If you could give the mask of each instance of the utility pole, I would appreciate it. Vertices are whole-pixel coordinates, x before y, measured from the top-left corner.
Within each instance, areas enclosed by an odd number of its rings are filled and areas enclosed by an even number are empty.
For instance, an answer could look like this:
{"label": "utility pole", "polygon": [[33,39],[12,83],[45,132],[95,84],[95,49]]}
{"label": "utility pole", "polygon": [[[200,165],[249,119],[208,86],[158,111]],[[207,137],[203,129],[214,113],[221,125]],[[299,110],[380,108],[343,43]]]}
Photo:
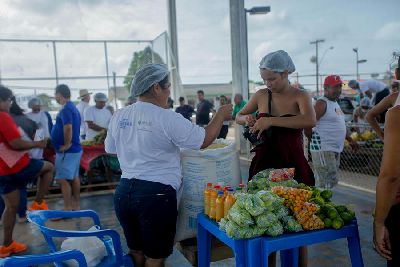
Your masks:
{"label": "utility pole", "polygon": [[114,97],[115,107],[116,111],[118,109],[117,100],[117,95],[116,80],[116,72],[113,72],[113,81]]}
{"label": "utility pole", "polygon": [[319,68],[318,51],[318,44],[323,42],[326,40],[324,39],[318,39],[309,43],[311,44],[315,44],[316,48],[316,85],[317,95],[319,95]]}
{"label": "utility pole", "polygon": [[[171,50],[172,54],[169,67],[171,72],[172,87],[171,98],[178,98],[178,86],[179,81],[178,79],[179,71],[179,67],[178,44],[177,32],[176,9],[176,0],[167,0],[168,18],[168,34],[167,39],[169,36],[170,40]],[[167,49],[166,53],[167,55],[169,51]]]}

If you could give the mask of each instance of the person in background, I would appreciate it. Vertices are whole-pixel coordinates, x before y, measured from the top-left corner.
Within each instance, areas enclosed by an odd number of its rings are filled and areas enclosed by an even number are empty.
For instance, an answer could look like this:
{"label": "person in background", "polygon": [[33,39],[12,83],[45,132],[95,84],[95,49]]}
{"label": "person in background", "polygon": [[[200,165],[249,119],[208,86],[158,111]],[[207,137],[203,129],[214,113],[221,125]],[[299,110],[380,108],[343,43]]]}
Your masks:
{"label": "person in background", "polygon": [[365,116],[366,118],[366,115],[371,106],[371,102],[369,98],[368,97],[364,97],[360,102],[360,105],[354,110],[353,115],[353,122],[358,123],[365,123],[367,122]]}
{"label": "person in background", "polygon": [[41,110],[41,106],[42,104],[40,99],[38,98],[31,98],[28,103],[28,107],[32,109],[32,112],[30,112],[26,114],[28,118],[36,122],[38,126],[38,129],[42,129],[45,138],[49,138],[50,136],[48,118],[45,112]]}
{"label": "person in background", "polygon": [[242,110],[247,103],[243,98],[243,95],[238,93],[239,94],[235,94],[234,99],[234,104],[235,104],[233,109],[232,118],[234,120],[236,119],[236,115]]}
{"label": "person in background", "polygon": [[79,111],[70,100],[71,94],[69,87],[64,84],[60,84],[55,89],[55,96],[57,103],[61,105],[62,107],[57,116],[56,123],[53,128],[51,141],[56,152],[55,167],[55,180],[60,184],[64,202],[64,210],[70,211],[80,209],[80,183],[79,174],[80,160],[82,153],[82,149],[80,143],[80,129],[81,121]]}
{"label": "person in background", "polygon": [[[223,125],[217,138],[220,139],[220,138],[225,139],[228,133],[229,127],[229,121],[231,120],[225,120],[223,123]],[[219,98],[219,107],[223,106],[228,104],[228,101],[225,95],[221,95]]]}
{"label": "person in background", "polygon": [[[400,159],[400,105],[400,96],[398,96],[392,108],[387,113],[385,127],[385,138],[383,156],[380,172],[376,187],[376,203],[374,221],[373,227],[374,231],[374,236],[373,240],[375,250],[383,257],[387,260],[387,266],[390,267],[400,266],[400,177],[400,164],[398,164]],[[400,57],[398,60],[398,66],[395,70],[395,76],[398,81],[400,78]]]}
{"label": "person in background", "polygon": [[[390,90],[387,87],[385,83],[375,80],[369,80],[361,81],[351,80],[348,82],[348,86],[355,90],[357,90],[362,94],[367,96],[371,99],[373,99],[373,102],[372,100],[374,106],[379,104],[383,99],[384,98],[390,94]],[[383,123],[384,123],[385,117],[385,112],[381,113],[379,119],[378,117],[378,122]],[[363,97],[361,97],[360,102],[362,98]]]}
{"label": "person in background", "polygon": [[310,140],[310,149],[315,175],[316,173],[316,185],[321,188],[330,189],[334,187],[338,182],[338,174],[340,162],[340,154],[343,150],[344,146],[344,139],[348,140],[353,149],[357,149],[357,143],[350,138],[347,134],[344,115],[337,101],[342,93],[342,87],[343,83],[339,75],[328,75],[324,81],[324,96],[319,98],[316,102],[314,107],[317,121],[315,128],[313,130],[309,128],[305,130],[306,135]]}
{"label": "person in background", "polygon": [[184,97],[179,97],[179,101],[180,105],[181,106],[177,107],[175,111],[180,114],[185,118],[191,121],[192,114],[194,113],[194,110],[192,106],[185,104],[185,100]]}
{"label": "person in background", "polygon": [[219,109],[220,105],[220,96],[216,96],[218,97],[215,97],[215,101],[213,102],[214,106],[214,109],[217,110]]}
{"label": "person in background", "polygon": [[107,104],[106,109],[110,111],[111,115],[115,114],[114,113],[114,107],[110,105],[108,105]]}
{"label": "person in background", "polygon": [[86,109],[84,113],[84,119],[87,124],[87,128],[86,140],[90,141],[103,130],[106,130],[112,116],[111,112],[105,108],[105,105],[108,100],[107,96],[103,93],[96,93],[94,96],[95,106],[92,106]]}
{"label": "person in background", "polygon": [[399,94],[399,91],[395,92],[395,91],[390,94],[390,95],[386,97],[376,105],[371,108],[367,113],[365,118],[375,132],[382,141],[384,140],[384,132],[379,124],[379,119],[381,116],[381,114],[385,113],[389,108],[393,107],[396,100]]}
{"label": "person in background", "polygon": [[44,197],[52,180],[53,170],[53,166],[51,163],[29,158],[29,154],[24,151],[34,148],[43,148],[47,145],[47,140],[37,141],[26,141],[22,139],[22,135],[9,113],[10,107],[13,97],[12,90],[0,85],[0,181],[0,193],[5,205],[5,209],[2,215],[3,231],[3,242],[0,248],[0,258],[8,257],[12,254],[23,252],[27,249],[27,245],[13,240],[13,231],[16,220],[16,216],[20,198],[20,189],[25,188],[27,183],[32,182],[36,177],[40,177],[36,197],[29,209],[30,210],[47,210],[48,207],[44,199]]}
{"label": "person in background", "polygon": [[[15,97],[12,97],[11,104],[9,112],[15,123],[19,127],[23,130],[23,134],[26,135],[23,139],[29,141],[34,141],[35,133],[37,129],[37,124],[26,116],[23,111],[17,103]],[[18,218],[18,223],[23,223],[27,221],[26,215],[27,207],[27,195],[26,186],[21,188],[20,189],[20,200],[17,212]],[[5,208],[5,204],[2,198],[0,198],[0,220]]]}
{"label": "person in background", "polygon": [[197,104],[196,119],[196,124],[203,127],[207,125],[210,121],[210,113],[213,109],[213,107],[212,103],[205,99],[204,96],[204,91],[200,89],[197,93],[199,103]]}
{"label": "person in background", "polygon": [[88,93],[90,92],[86,89],[83,89],[79,90],[79,95],[78,99],[80,99],[80,101],[76,106],[80,114],[81,121],[80,132],[80,136],[82,140],[85,140],[87,131],[87,126],[84,119],[84,113],[87,108],[91,106],[89,105],[90,99],[90,95],[93,93]]}
{"label": "person in background", "polygon": [[232,111],[232,104],[221,107],[209,124],[204,128],[193,124],[179,114],[166,108],[171,85],[167,66],[163,64],[146,64],[135,75],[132,85],[131,94],[140,98],[136,103],[117,111],[111,120],[105,143],[105,148],[108,153],[116,154],[120,163],[122,175],[114,196],[114,204],[116,215],[122,227],[129,250],[129,255],[133,256],[135,266],[139,267],[150,266],[160,267],[165,265],[165,259],[172,253],[173,249],[177,218],[177,191],[181,188],[182,176],[180,153],[180,148],[195,149],[206,148],[216,139],[224,121],[230,118]]}
{"label": "person in background", "polygon": [[[295,168],[295,179],[300,182],[310,185],[315,185],[314,175],[304,155],[303,142],[303,128],[313,128],[316,122],[315,113],[311,103],[311,98],[306,91],[291,87],[288,76],[296,70],[293,62],[287,52],[280,50],[267,54],[261,61],[259,67],[261,77],[268,88],[258,90],[251,98],[245,106],[236,116],[236,123],[250,126],[250,133],[254,134],[258,138],[264,140],[262,144],[255,146],[252,151],[255,155],[252,160],[249,171],[249,180],[260,171],[270,168]],[[306,248],[301,248],[299,262],[300,266],[307,266],[307,252]],[[270,266],[275,266],[276,262],[276,252],[269,257]],[[258,112],[257,118],[252,117],[253,112]]]}
{"label": "person in background", "polygon": [[173,109],[174,100],[170,97],[169,96],[167,103],[167,108],[169,109]]}

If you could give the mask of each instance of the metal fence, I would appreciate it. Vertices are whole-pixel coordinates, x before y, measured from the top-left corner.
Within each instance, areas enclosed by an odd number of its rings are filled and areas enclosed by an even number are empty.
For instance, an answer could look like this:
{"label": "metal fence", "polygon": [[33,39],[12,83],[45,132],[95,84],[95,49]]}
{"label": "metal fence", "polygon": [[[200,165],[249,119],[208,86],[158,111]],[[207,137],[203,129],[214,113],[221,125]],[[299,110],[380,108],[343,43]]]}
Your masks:
{"label": "metal fence", "polygon": [[79,89],[88,89],[93,92],[102,92],[112,94],[117,90],[123,90],[125,78],[133,78],[128,73],[131,62],[135,61],[136,67],[154,62],[167,64],[171,72],[173,83],[171,93],[171,97],[175,99],[184,94],[180,76],[177,70],[175,56],[172,52],[167,32],[164,32],[152,40],[34,40],[12,39],[0,39],[0,83],[10,87],[18,96],[33,96],[41,94],[52,96],[55,86],[60,83],[68,84],[72,91],[72,98],[77,99]]}
{"label": "metal fence", "polygon": [[[359,188],[373,192],[375,189],[377,177],[379,174],[383,151],[383,143],[376,135],[368,123],[349,123],[346,123],[347,131],[358,144],[358,149],[354,150],[350,147],[349,143],[346,140],[343,152],[341,153],[339,173],[339,179],[340,183]],[[244,141],[246,145],[242,147],[241,152],[242,157],[250,161],[254,155],[250,151],[251,148],[248,141]],[[304,136],[304,153],[312,168],[312,163],[311,156],[308,150],[308,139]],[[229,130],[234,131],[233,126]]]}

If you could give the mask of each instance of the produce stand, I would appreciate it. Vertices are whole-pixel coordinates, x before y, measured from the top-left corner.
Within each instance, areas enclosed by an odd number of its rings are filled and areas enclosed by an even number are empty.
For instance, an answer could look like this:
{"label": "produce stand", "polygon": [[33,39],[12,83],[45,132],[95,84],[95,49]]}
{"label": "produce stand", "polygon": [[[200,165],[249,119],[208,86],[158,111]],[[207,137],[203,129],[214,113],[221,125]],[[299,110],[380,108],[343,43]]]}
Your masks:
{"label": "produce stand", "polygon": [[269,237],[265,236],[249,239],[236,240],[228,237],[225,232],[220,230],[217,223],[211,220],[203,213],[199,213],[197,218],[198,236],[198,266],[203,267],[210,266],[211,236],[214,236],[230,247],[231,247],[235,254],[236,266],[247,266],[251,267],[268,266],[268,255],[275,251],[281,251],[281,266],[298,266],[298,247],[303,246],[330,241],[342,238],[347,238],[348,242],[348,247],[351,259],[352,266],[364,266],[361,251],[357,222],[355,219],[349,224],[338,230],[330,229],[326,229],[284,234],[276,237]]}
{"label": "produce stand", "polygon": [[94,145],[82,145],[83,152],[81,158],[80,165],[87,173],[88,186],[90,187],[92,184],[93,177],[97,174],[95,169],[93,165],[96,161],[96,160],[100,160],[105,167],[104,173],[106,177],[109,187],[112,188],[113,186],[113,181],[112,177],[114,171],[119,168],[119,164],[116,156],[112,155],[106,153],[104,144],[96,144]]}
{"label": "produce stand", "polygon": [[97,158],[107,154],[105,150],[105,146],[103,145],[92,145],[90,146],[82,145],[82,149],[83,151],[80,162],[81,167],[87,171],[91,170],[90,163]]}

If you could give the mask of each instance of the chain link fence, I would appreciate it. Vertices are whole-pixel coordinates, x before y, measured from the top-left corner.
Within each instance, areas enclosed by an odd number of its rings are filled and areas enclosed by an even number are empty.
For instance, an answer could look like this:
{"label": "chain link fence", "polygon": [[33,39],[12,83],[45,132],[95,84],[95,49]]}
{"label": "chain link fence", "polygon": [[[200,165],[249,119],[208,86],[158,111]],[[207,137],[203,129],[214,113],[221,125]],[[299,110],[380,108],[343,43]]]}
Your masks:
{"label": "chain link fence", "polygon": [[[341,183],[368,191],[373,192],[375,189],[377,178],[379,174],[383,151],[383,143],[376,135],[369,124],[365,123],[346,123],[347,130],[351,137],[358,143],[358,149],[352,149],[347,141],[345,141],[345,146],[340,158],[339,179]],[[251,161],[254,154],[249,152],[251,148],[248,141],[244,140],[247,147],[245,150],[241,151],[241,158]],[[305,155],[312,168],[312,162],[310,153],[308,151],[308,140],[304,135],[303,142]],[[234,135],[233,133],[236,129],[232,127],[230,128],[232,139]]]}
{"label": "chain link fence", "polygon": [[[34,40],[0,39],[0,82],[13,90],[22,107],[26,108],[27,102],[32,97],[40,95],[53,96],[55,85],[65,83],[71,88],[72,100],[77,100],[80,89],[87,89],[93,93],[102,92],[109,95],[110,104],[117,108],[121,108],[129,95],[129,85],[135,73],[142,65],[150,63],[162,63],[167,64],[171,72],[172,87],[171,96],[175,100],[184,95],[181,79],[176,64],[175,56],[172,51],[167,33],[164,32],[152,40]],[[44,107],[50,110],[58,108],[53,102],[51,107]]]}

